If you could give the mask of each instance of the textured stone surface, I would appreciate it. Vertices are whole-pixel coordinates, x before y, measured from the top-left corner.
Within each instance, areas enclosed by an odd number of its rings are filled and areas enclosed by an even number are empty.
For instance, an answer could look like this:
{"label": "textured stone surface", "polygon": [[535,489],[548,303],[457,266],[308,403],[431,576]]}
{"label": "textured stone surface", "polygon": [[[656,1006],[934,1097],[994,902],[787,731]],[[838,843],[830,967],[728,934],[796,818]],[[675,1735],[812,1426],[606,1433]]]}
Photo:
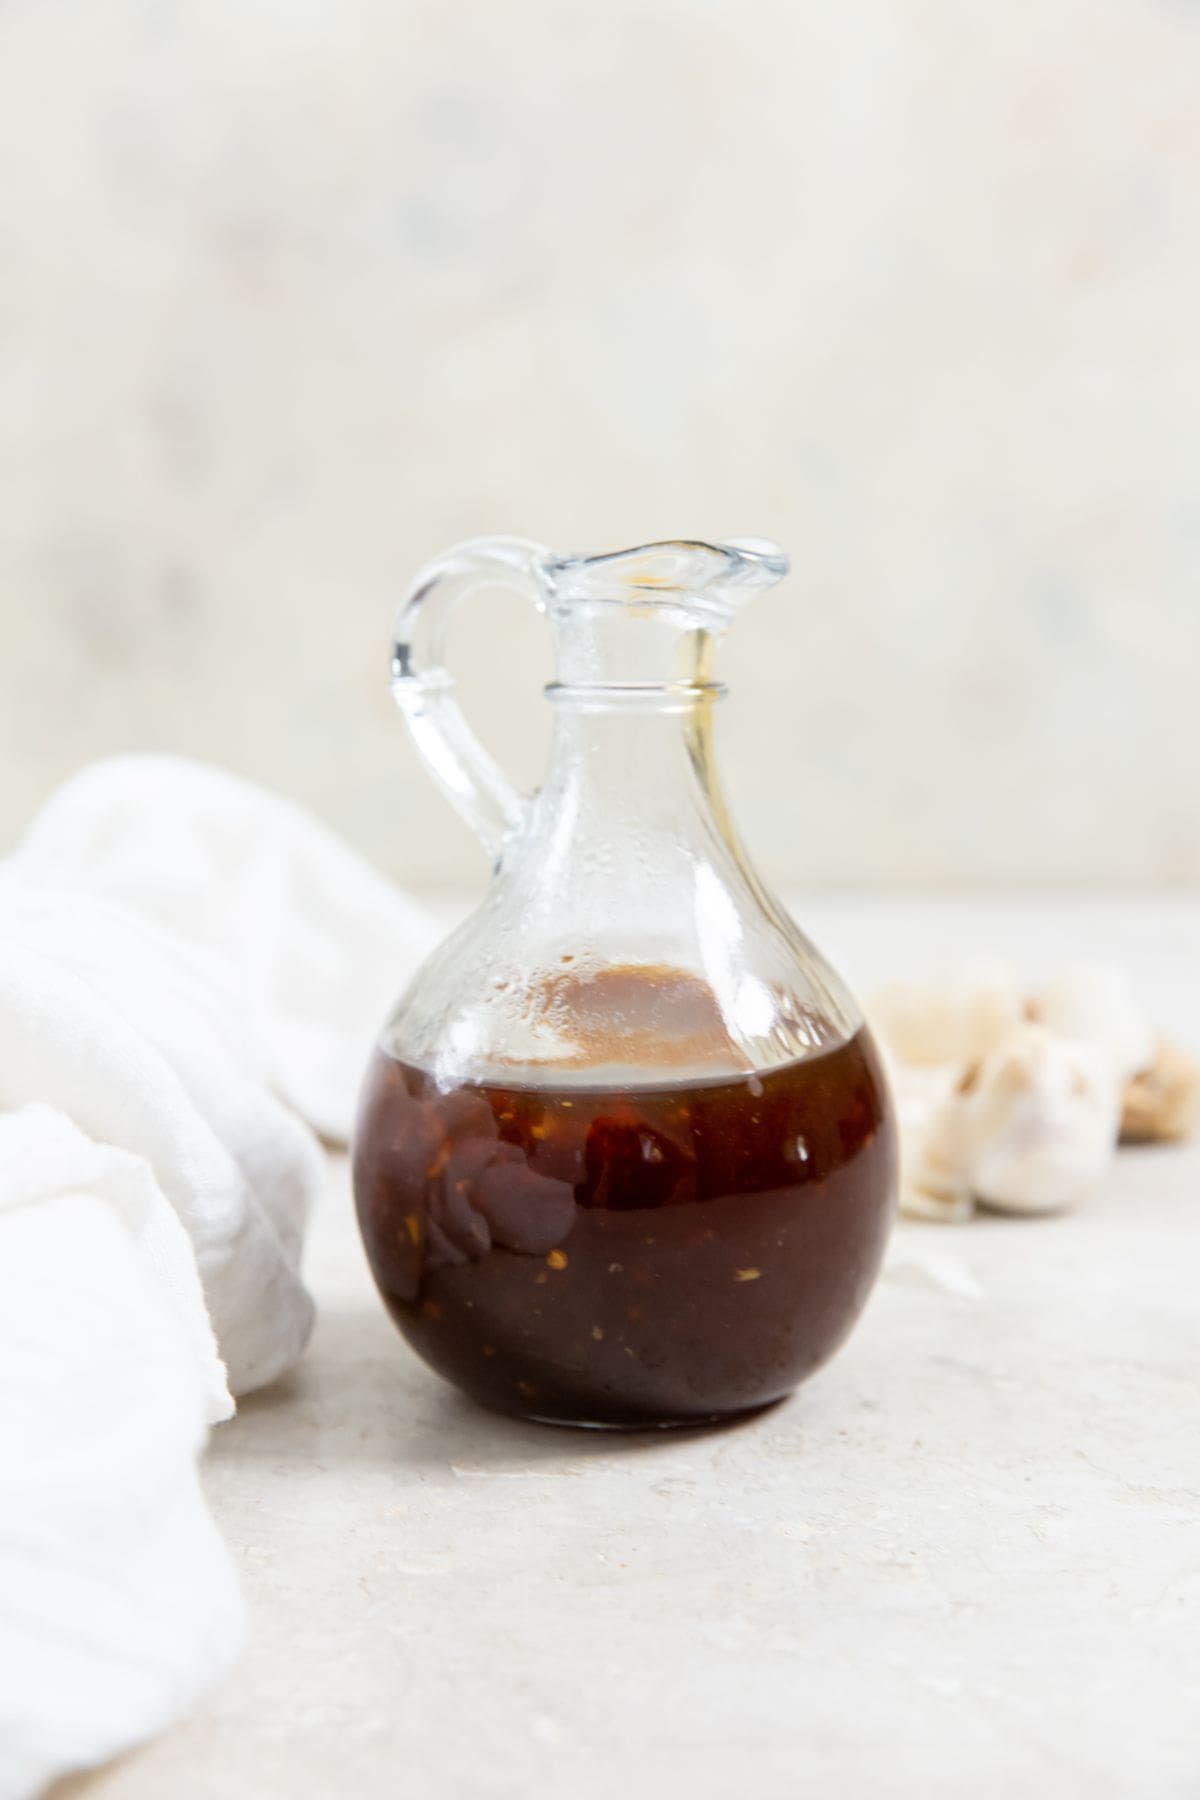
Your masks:
{"label": "textured stone surface", "polygon": [[[345,1800],[420,1794],[424,1800],[720,1800],[829,1794],[845,1800],[1053,1795],[1055,1800],[1190,1800],[1200,1783],[1200,1311],[1200,1148],[1125,1153],[1107,1187],[1073,1218],[902,1228],[864,1322],[842,1355],[788,1404],[736,1430],[620,1439],[516,1425],[475,1411],[412,1359],[375,1302],[353,1232],[343,1167],[336,1169],[309,1258],[322,1317],[302,1370],[217,1433],[207,1470],[213,1506],[239,1557],[254,1616],[253,1644],[235,1676],[190,1723],[126,1763],[65,1790],[80,1800]],[[932,943],[991,941],[1033,962],[1103,942],[1128,956],[1177,1030],[1200,1019],[1200,909],[907,908],[817,910],[812,920],[859,974]]]}
{"label": "textured stone surface", "polygon": [[[1198,882],[1200,798],[1192,699],[1200,646],[1195,430],[1200,394],[1200,12],[1182,0],[1020,0],[1007,7],[881,0],[612,0],[602,8],[494,0],[7,1],[0,31],[0,843],[55,780],[105,748],[175,746],[226,762],[305,797],[394,870],[428,883],[471,877],[478,855],[404,748],[384,690],[385,642],[394,591],[424,557],[470,532],[521,531],[566,548],[607,548],[676,533],[770,533],[792,549],[798,574],[735,627],[722,746],[738,820],[772,877],[783,880]],[[537,623],[499,600],[459,633],[469,696],[489,736],[529,774],[539,767],[547,710],[527,703],[547,663]]]}

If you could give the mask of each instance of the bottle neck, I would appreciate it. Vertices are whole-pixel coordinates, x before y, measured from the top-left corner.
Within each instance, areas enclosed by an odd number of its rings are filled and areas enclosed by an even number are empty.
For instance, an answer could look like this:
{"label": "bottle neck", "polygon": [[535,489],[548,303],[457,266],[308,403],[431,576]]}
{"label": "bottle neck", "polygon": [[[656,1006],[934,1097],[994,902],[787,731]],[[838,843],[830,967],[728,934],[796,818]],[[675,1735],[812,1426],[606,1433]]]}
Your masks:
{"label": "bottle neck", "polygon": [[546,690],[556,714],[546,777],[501,863],[508,881],[517,883],[528,912],[539,915],[552,897],[608,934],[637,922],[643,937],[649,929],[645,917],[651,894],[659,906],[688,908],[697,867],[741,861],[713,769],[711,738],[715,704],[725,691],[711,675],[714,636],[691,611],[655,603],[641,612],[613,605],[574,606],[559,623],[557,678]]}
{"label": "bottle neck", "polygon": [[575,602],[551,614],[556,640],[556,679],[548,691],[558,703],[598,709],[632,711],[635,707],[679,711],[701,697],[697,690],[716,689],[711,672],[714,641],[713,620],[698,618],[696,609],[681,598],[677,604],[659,600],[641,605],[601,601]]}
{"label": "bottle neck", "polygon": [[616,690],[589,690],[586,695],[557,689],[556,718],[546,779],[532,806],[523,844],[535,844],[540,879],[576,887],[599,883],[607,891],[610,877],[628,887],[643,875],[692,858],[721,836],[724,808],[714,785],[708,745],[715,694],[687,698],[661,693],[618,697]]}

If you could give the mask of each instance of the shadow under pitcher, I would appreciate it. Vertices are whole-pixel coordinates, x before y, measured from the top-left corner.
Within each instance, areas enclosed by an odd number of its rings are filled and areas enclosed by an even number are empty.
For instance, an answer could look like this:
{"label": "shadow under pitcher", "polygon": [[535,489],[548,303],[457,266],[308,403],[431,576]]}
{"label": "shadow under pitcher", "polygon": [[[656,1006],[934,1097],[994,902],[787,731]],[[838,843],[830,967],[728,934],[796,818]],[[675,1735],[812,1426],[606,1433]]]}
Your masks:
{"label": "shadow under pitcher", "polygon": [[[743,599],[786,574],[787,558],[762,540],[657,543],[605,556],[561,556],[523,539],[471,540],[432,562],[414,581],[397,620],[392,686],[420,755],[493,856],[495,874],[481,907],[427,959],[386,1023],[365,1078],[354,1150],[355,1199],[366,1252],[383,1299],[404,1336],[434,1369],[486,1406],[533,1420],[582,1426],[657,1427],[721,1420],[781,1398],[827,1359],[851,1330],[878,1272],[895,1204],[896,1126],[879,1058],[854,999],[750,868],[719,792],[711,752],[714,645]],[[448,616],[468,592],[515,587],[549,618],[556,648],[555,729],[546,780],[532,796],[517,792],[465,725],[442,657]]]}

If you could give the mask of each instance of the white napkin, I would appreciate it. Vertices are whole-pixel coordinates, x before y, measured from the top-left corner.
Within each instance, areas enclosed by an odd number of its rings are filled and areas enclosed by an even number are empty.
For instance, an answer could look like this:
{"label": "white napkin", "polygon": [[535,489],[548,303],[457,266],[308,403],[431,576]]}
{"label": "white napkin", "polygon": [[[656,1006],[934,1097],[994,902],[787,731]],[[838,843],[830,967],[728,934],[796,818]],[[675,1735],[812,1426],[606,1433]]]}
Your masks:
{"label": "white napkin", "polygon": [[185,944],[206,978],[220,977],[223,1001],[237,1004],[237,1031],[249,1034],[260,1075],[323,1136],[348,1139],[365,1049],[389,1005],[441,934],[427,914],[302,808],[225,772],[177,758],[139,755],[94,764],[63,786],[37,817],[9,867],[50,884],[125,903]]}
{"label": "white napkin", "polygon": [[0,1118],[0,1424],[4,1442],[0,1511],[0,1795],[30,1796],[63,1770],[107,1756],[168,1723],[228,1666],[243,1636],[242,1606],[230,1559],[203,1504],[196,1467],[210,1415],[231,1409],[188,1238],[143,1159],[87,1141],[60,1113],[35,1105]]}
{"label": "white napkin", "polygon": [[241,1631],[235,1580],[199,1493],[195,1465],[209,1422],[227,1416],[236,1394],[274,1380],[300,1356],[313,1318],[299,1270],[305,1219],[322,1172],[312,1125],[328,1137],[346,1138],[366,1051],[385,1009],[438,934],[427,916],[298,808],[221,772],[171,758],[137,756],[96,764],[62,788],[0,870],[0,1496],[0,1800],[29,1795],[65,1769],[98,1759],[157,1730],[231,1662]]}

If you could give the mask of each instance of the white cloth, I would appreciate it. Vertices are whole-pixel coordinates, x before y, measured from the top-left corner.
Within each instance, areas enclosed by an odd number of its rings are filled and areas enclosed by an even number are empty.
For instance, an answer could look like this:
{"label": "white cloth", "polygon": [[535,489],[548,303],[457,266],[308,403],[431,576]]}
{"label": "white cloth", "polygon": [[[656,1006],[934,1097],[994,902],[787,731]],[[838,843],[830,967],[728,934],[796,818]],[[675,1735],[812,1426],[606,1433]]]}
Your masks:
{"label": "white cloth", "polygon": [[4,1461],[0,1487],[0,1795],[34,1795],[59,1772],[114,1753],[167,1723],[229,1665],[243,1634],[242,1607],[230,1560],[203,1503],[196,1467],[210,1416],[230,1405],[188,1238],[143,1159],[92,1143],[49,1107],[31,1106],[0,1118],[0,1420]]}
{"label": "white cloth", "polygon": [[222,772],[167,757],[112,759],[84,771],[55,795],[0,872],[0,1800],[33,1794],[62,1770],[98,1759],[159,1729],[230,1664],[242,1632],[235,1580],[200,1494],[195,1466],[209,1423],[229,1415],[234,1394],[271,1382],[297,1360],[312,1326],[312,1305],[299,1276],[304,1224],[322,1169],[312,1126],[331,1139],[349,1136],[356,1084],[381,1015],[438,934],[425,914],[298,808]]}
{"label": "white cloth", "polygon": [[185,944],[205,979],[218,979],[264,1080],[324,1137],[348,1139],[366,1045],[392,1001],[441,934],[427,914],[302,808],[230,774],[174,757],[140,756],[112,759],[88,767],[61,788],[38,815],[8,868],[33,874],[44,884],[123,902]]}

